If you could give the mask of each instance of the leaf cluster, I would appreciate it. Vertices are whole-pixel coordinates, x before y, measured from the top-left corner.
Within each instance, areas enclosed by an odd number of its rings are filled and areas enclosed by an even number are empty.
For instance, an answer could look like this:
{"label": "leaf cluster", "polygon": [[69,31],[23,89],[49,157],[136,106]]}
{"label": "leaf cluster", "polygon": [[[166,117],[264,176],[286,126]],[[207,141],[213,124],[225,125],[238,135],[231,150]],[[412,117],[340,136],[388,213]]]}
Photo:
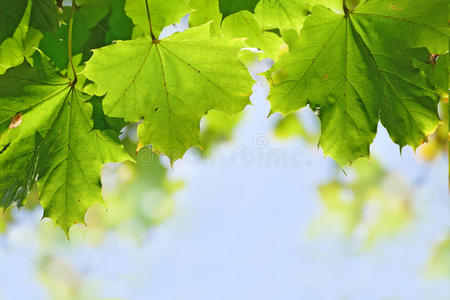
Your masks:
{"label": "leaf cluster", "polygon": [[[93,203],[102,202],[100,171],[104,163],[131,160],[119,139],[120,129],[127,124],[138,122],[139,150],[149,144],[154,152],[167,155],[172,162],[182,157],[188,148],[205,143],[200,137],[199,124],[204,115],[225,120],[238,114],[248,105],[253,81],[244,64],[246,56],[242,48],[255,48],[261,57],[274,59],[275,66],[265,74],[272,85],[269,97],[273,113],[291,114],[306,106],[314,108],[321,122],[320,147],[342,166],[368,154],[379,120],[386,127],[393,141],[401,147],[408,145],[417,148],[438,126],[437,104],[448,90],[448,74],[446,54],[448,50],[448,26],[447,3],[443,0],[245,0],[75,0],[71,7],[64,6],[61,0],[0,0],[0,192],[0,205],[6,209],[13,203],[22,206],[31,188],[37,185],[44,216],[52,218],[67,234],[71,225],[84,221],[84,213]],[[189,14],[189,29],[169,36],[164,29]],[[229,132],[219,125],[220,132]]]}

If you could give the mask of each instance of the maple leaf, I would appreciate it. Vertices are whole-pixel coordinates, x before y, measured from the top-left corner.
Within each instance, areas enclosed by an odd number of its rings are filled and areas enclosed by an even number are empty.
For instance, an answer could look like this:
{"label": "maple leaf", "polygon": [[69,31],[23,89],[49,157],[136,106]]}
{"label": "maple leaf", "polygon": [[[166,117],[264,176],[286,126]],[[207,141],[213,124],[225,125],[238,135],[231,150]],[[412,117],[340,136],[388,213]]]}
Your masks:
{"label": "maple leaf", "polygon": [[437,55],[431,54],[428,62],[418,61],[419,60],[414,61],[414,65],[418,68],[424,71],[427,75],[429,82],[439,90],[443,96],[448,98],[448,92],[450,76],[449,69],[448,70],[449,62],[449,53],[441,55]]}
{"label": "maple leaf", "polygon": [[1,22],[0,39],[0,45],[5,40],[13,35],[20,23],[27,7],[28,0],[18,0],[14,1],[6,0],[0,0],[0,18]]}
{"label": "maple leaf", "polygon": [[133,21],[135,25],[134,32],[134,36],[150,35],[149,28],[149,22],[148,20],[149,14],[147,14],[148,8],[151,13],[151,30],[155,38],[158,38],[161,32],[164,27],[178,22],[184,16],[193,10],[189,4],[189,0],[166,0],[162,1],[158,0],[127,0],[125,6],[125,12]]}
{"label": "maple leaf", "polygon": [[251,12],[254,12],[255,7],[260,0],[241,0],[237,1],[223,0],[219,0],[219,4],[220,10],[223,15],[224,18],[235,13],[243,10],[247,10]]}
{"label": "maple leaf", "polygon": [[219,111],[211,110],[204,118],[204,126],[202,129],[200,136],[200,146],[203,155],[207,156],[210,154],[214,147],[223,142],[227,141],[231,139],[234,131],[241,120],[243,115],[243,113],[232,115],[227,114]]}
{"label": "maple leaf", "polygon": [[[199,123],[202,116],[212,109],[230,113],[238,113],[249,103],[252,81],[247,69],[239,60],[239,50],[245,46],[243,40],[210,35],[210,24],[205,24],[160,40],[147,36],[132,41],[119,41],[115,44],[95,50],[83,73],[89,79],[97,83],[99,95],[106,93],[103,105],[106,114],[113,117],[122,117],[129,122],[144,120],[137,130],[141,144],[153,144],[153,151],[165,153],[173,161],[181,157],[188,148],[199,144]],[[154,15],[150,15],[152,22]]]}
{"label": "maple leaf", "polygon": [[114,40],[128,39],[131,37],[131,33],[133,25],[131,19],[126,15],[124,10],[125,0],[106,0],[109,4],[110,8],[110,13],[108,18],[106,24],[101,26],[99,30],[106,28],[108,29],[105,35],[106,43],[104,44],[108,45],[111,44]]}
{"label": "maple leaf", "polygon": [[[32,13],[31,1],[26,1],[28,4],[23,12],[16,6],[22,1],[17,1],[11,6],[0,2],[0,21],[8,22],[8,13],[13,13],[21,16],[19,23],[15,26],[11,27],[9,23],[4,26],[0,31],[5,33],[3,42],[1,32],[0,34],[0,75],[5,73],[7,69],[21,64],[25,59],[31,63],[32,63],[32,56],[42,37],[42,33],[38,30],[29,26],[30,20]],[[13,28],[15,29],[11,35],[9,31]],[[9,10],[12,6],[17,11]]]}
{"label": "maple leaf", "polygon": [[[71,86],[68,80],[57,73],[45,58],[36,60],[35,68],[26,63],[11,69],[0,77],[0,145],[9,145],[0,155],[0,205],[7,208],[14,200],[20,206],[37,179],[41,205],[44,209],[44,217],[49,217],[67,233],[71,225],[84,221],[84,215],[88,207],[97,202],[102,202],[100,172],[104,163],[122,161],[128,158],[113,131],[93,129],[91,96],[84,94]],[[22,116],[20,124],[11,128],[7,127],[19,111]]]}
{"label": "maple leaf", "polygon": [[190,6],[196,10],[191,12],[189,18],[189,26],[192,27],[198,26],[212,21],[215,22],[212,24],[214,32],[219,33],[220,31],[220,25],[222,18],[222,14],[219,8],[219,2],[216,0],[190,0]]}
{"label": "maple leaf", "polygon": [[277,59],[281,49],[285,47],[285,44],[281,38],[276,34],[272,32],[262,31],[261,27],[256,20],[254,15],[247,11],[244,10],[233,14],[225,18],[222,23],[222,31],[225,36],[242,38],[246,38],[246,43],[248,46],[257,48],[261,50],[269,57],[275,60]]}
{"label": "maple leaf", "polygon": [[303,24],[304,20],[312,6],[312,1],[296,0],[261,0],[257,5],[255,9],[255,17],[264,30],[271,29],[279,29],[282,31],[291,28],[299,31]]}
{"label": "maple leaf", "polygon": [[59,16],[55,2],[51,0],[20,0],[14,1],[0,0],[0,74],[3,74],[9,68],[20,65],[25,60],[32,62],[31,58],[42,37],[41,31],[53,31],[57,29],[59,25]]}
{"label": "maple leaf", "polygon": [[441,241],[434,246],[427,270],[428,275],[432,277],[439,277],[446,278],[450,275],[450,271],[448,267],[450,263],[450,234],[447,233]]}
{"label": "maple leaf", "polygon": [[369,154],[369,147],[376,133],[378,119],[386,127],[393,141],[401,146],[410,145],[416,148],[436,127],[438,123],[437,109],[438,97],[422,72],[413,66],[413,60],[427,61],[429,54],[422,46],[435,53],[442,53],[448,51],[447,22],[447,14],[442,8],[447,2],[442,0],[418,1],[403,0],[391,1],[380,0],[364,2],[352,10],[344,6],[342,11],[334,11],[319,5],[314,8],[311,15],[307,17],[299,36],[294,30],[287,31],[284,37],[290,48],[289,53],[282,57],[275,66],[275,72],[271,74],[273,86],[269,97],[272,105],[272,111],[287,114],[309,104],[315,109],[320,109],[322,133],[320,143],[326,155],[329,155],[342,165]]}
{"label": "maple leaf", "polygon": [[[414,216],[411,207],[412,187],[393,174],[385,170],[377,160],[358,159],[352,166],[352,171],[355,175],[353,179],[342,180],[338,175],[327,183],[318,185],[318,193],[324,209],[320,216],[312,224],[313,231],[332,228],[349,238],[354,236],[355,231],[364,227],[366,234],[360,236],[363,248],[370,248],[380,239],[396,234],[410,222]],[[377,209],[377,214],[370,218],[364,216],[368,209]]]}
{"label": "maple leaf", "polygon": [[59,27],[59,16],[58,9],[54,0],[32,0],[32,8],[30,22],[30,26],[42,31],[47,31],[52,32],[56,31]]}
{"label": "maple leaf", "polygon": [[[74,11],[73,22],[73,37],[71,42],[73,55],[81,53],[89,55],[91,49],[86,49],[85,46],[89,39],[92,30],[102,19],[106,17],[109,12],[109,7],[106,0],[78,0]],[[60,70],[65,70],[67,67],[69,62],[68,49],[68,34],[69,26],[68,26],[71,15],[71,7],[64,7],[62,14],[62,19],[65,23],[55,32],[50,32],[44,33],[44,36],[39,45],[39,47],[52,61]],[[98,42],[102,42],[101,37],[98,37]]]}

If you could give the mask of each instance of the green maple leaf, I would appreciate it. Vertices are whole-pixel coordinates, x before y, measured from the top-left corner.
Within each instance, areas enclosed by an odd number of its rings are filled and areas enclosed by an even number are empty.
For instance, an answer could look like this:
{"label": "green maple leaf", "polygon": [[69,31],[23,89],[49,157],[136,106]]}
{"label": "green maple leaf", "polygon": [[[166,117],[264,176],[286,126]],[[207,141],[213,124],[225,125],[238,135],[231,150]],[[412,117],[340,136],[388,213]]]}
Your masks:
{"label": "green maple leaf", "polygon": [[262,31],[261,27],[255,19],[255,16],[251,13],[245,10],[233,14],[225,18],[222,23],[222,31],[225,36],[242,38],[246,38],[246,42],[248,46],[257,48],[261,50],[269,57],[275,60],[279,57],[278,56],[285,44],[279,36],[272,32]]}
{"label": "green maple leaf", "polygon": [[[356,179],[343,181],[338,177],[327,183],[318,186],[318,190],[324,209],[323,213],[315,222],[314,227],[329,230],[330,226],[340,231],[348,237],[352,236],[357,229],[364,227],[367,233],[364,237],[364,248],[368,248],[374,245],[377,240],[397,233],[412,219],[413,215],[408,205],[411,187],[391,173],[387,171],[375,160],[358,159],[352,167]],[[369,207],[377,207],[377,215],[372,219],[368,219],[363,215]]]}
{"label": "green maple leaf", "polygon": [[163,40],[152,40],[149,36],[131,41],[120,41],[115,44],[95,50],[83,73],[89,79],[97,83],[99,93],[107,93],[104,102],[104,109],[106,114],[113,117],[121,117],[130,122],[145,120],[137,129],[141,144],[153,144],[153,151],[165,153],[173,161],[181,157],[188,148],[198,144],[200,118],[213,108],[228,113],[236,113],[242,110],[249,102],[252,80],[247,70],[239,60],[239,50],[245,46],[242,40],[225,38],[220,36],[210,37],[210,24],[205,24],[173,35]]}
{"label": "green maple leaf", "polygon": [[189,0],[127,0],[125,6],[125,12],[132,20],[135,25],[134,32],[134,36],[150,35],[147,11],[147,3],[151,16],[152,32],[157,39],[158,37],[164,27],[176,23],[178,23],[183,16],[192,11],[192,9],[189,4]]}
{"label": "green maple leaf", "polygon": [[[74,12],[73,27],[72,50],[74,55],[81,53],[88,55],[90,53],[90,49],[86,49],[85,46],[89,39],[91,32],[90,30],[96,26],[102,19],[106,17],[109,11],[108,3],[104,0],[82,0],[76,1],[77,5]],[[68,26],[71,15],[71,7],[64,7],[62,15],[62,19],[65,23],[55,32],[44,33],[44,36],[39,45],[39,47],[53,62],[60,70],[65,70],[67,67],[69,62],[68,51]],[[101,40],[97,42],[102,42]]]}
{"label": "green maple leaf", "polygon": [[224,18],[230,15],[243,10],[247,10],[251,12],[254,12],[255,7],[258,3],[261,0],[238,0],[240,1],[232,0],[219,0],[219,4],[220,10],[223,15]]}
{"label": "green maple leaf", "polygon": [[221,112],[215,110],[211,110],[204,118],[205,125],[201,132],[200,137],[200,145],[202,152],[205,156],[209,155],[214,147],[223,142],[231,139],[234,131],[239,122],[242,119],[243,113],[231,115]]}
{"label": "green maple leaf", "polygon": [[28,0],[17,0],[13,1],[9,0],[0,0],[0,44],[5,40],[13,35],[20,23],[24,14],[28,4]]}
{"label": "green maple leaf", "polygon": [[257,20],[263,29],[276,29],[285,30],[291,28],[299,31],[303,24],[305,18],[311,8],[311,1],[297,0],[261,0],[257,5],[255,9],[255,15]]}
{"label": "green maple leaf", "polygon": [[31,57],[42,38],[42,33],[38,30],[55,30],[59,25],[59,17],[55,3],[51,0],[20,0],[14,1],[0,0],[0,74],[3,74],[7,69],[21,64],[25,59],[32,63]]}
{"label": "green maple leaf", "polygon": [[355,2],[359,2],[359,0],[313,0],[313,5],[321,5],[326,7],[336,12],[343,12],[343,3],[347,1],[346,5],[349,6],[349,3],[354,9],[355,3]]}
{"label": "green maple leaf", "polygon": [[441,92],[442,96],[448,96],[448,92],[450,76],[449,77],[450,73],[448,68],[449,64],[449,53],[447,52],[446,54],[437,56],[436,57],[430,56],[430,61],[426,62],[418,61],[419,60],[414,61],[415,66],[422,70],[426,73],[430,83],[437,88]]}
{"label": "green maple leaf", "polygon": [[214,21],[213,25],[213,29],[216,33],[220,33],[220,24],[222,19],[222,15],[219,8],[219,4],[218,0],[191,0],[190,4],[196,11],[191,12],[189,18],[189,26],[192,27],[198,26],[206,23],[210,21]]}
{"label": "green maple leaf", "polygon": [[290,114],[285,117],[280,119],[275,128],[274,132],[275,136],[281,139],[285,139],[296,138],[301,137],[305,141],[311,144],[317,144],[318,140],[318,134],[315,132],[306,128],[304,124],[299,117],[294,114]]}
{"label": "green maple leaf", "polygon": [[438,244],[433,247],[432,256],[431,256],[427,270],[428,275],[433,278],[438,277],[448,278],[450,275],[450,270],[448,266],[450,265],[450,235],[448,232],[442,241],[441,240]]}
{"label": "green maple leaf", "polygon": [[30,22],[30,26],[31,26],[39,30],[52,32],[57,30],[59,26],[59,16],[58,9],[54,0],[32,0],[32,8]]}
{"label": "green maple leaf", "polygon": [[51,65],[44,60],[37,59],[34,69],[26,63],[9,70],[0,78],[0,144],[4,148],[0,156],[0,204],[6,208],[14,201],[21,205],[27,193],[37,179],[41,205],[44,209],[44,217],[49,217],[67,233],[71,225],[84,221],[84,215],[88,207],[97,202],[102,202],[100,172],[103,165],[108,162],[116,162],[126,160],[127,156],[120,145],[116,134],[112,131],[93,129],[95,123],[91,118],[93,111],[90,101],[92,97],[82,93],[69,85],[69,81],[58,74]]}
{"label": "green maple leaf", "polygon": [[91,50],[112,44],[116,40],[129,40],[132,36],[133,24],[130,18],[126,15],[124,10],[125,0],[105,0],[109,8],[109,14],[89,30],[89,37],[86,41],[83,46],[81,63],[83,63],[89,59],[92,54]]}
{"label": "green maple leaf", "polygon": [[107,24],[103,26],[109,30],[106,33],[106,43],[107,45],[111,44],[114,40],[122,40],[130,38],[133,25],[131,19],[124,13],[125,0],[106,0],[109,4],[110,8],[110,13],[107,20]]}
{"label": "green maple leaf", "polygon": [[379,0],[362,3],[353,10],[344,7],[342,11],[333,11],[322,6],[316,6],[307,18],[299,37],[295,31],[285,32],[285,38],[290,48],[289,53],[281,58],[272,75],[273,86],[270,97],[272,110],[287,114],[295,111],[309,103],[313,109],[320,108],[322,132],[320,143],[326,155],[331,155],[339,164],[346,164],[361,156],[368,156],[369,147],[376,133],[378,119],[386,127],[393,141],[401,146],[410,145],[416,148],[436,127],[438,122],[437,109],[438,98],[422,72],[413,66],[413,60],[427,61],[429,53],[422,46],[435,53],[442,53],[448,50],[447,24],[446,1],[441,0],[421,1],[400,0],[392,1]]}
{"label": "green maple leaf", "polygon": [[[29,23],[32,10],[31,5],[31,1],[29,1],[20,21],[11,37],[6,38],[0,45],[0,75],[5,73],[9,68],[20,65],[25,59],[31,63],[32,63],[32,56],[42,37],[41,32],[34,28],[30,28]],[[0,5],[0,12],[2,9]]]}
{"label": "green maple leaf", "polygon": [[[0,0],[0,44],[8,38],[13,36],[14,33],[19,26],[28,6],[31,6],[31,16],[29,19],[29,25],[39,30],[48,31],[53,31],[57,29],[59,25],[59,16],[55,1],[51,0],[13,0],[15,1],[7,0]],[[28,19],[26,24],[28,26]]]}

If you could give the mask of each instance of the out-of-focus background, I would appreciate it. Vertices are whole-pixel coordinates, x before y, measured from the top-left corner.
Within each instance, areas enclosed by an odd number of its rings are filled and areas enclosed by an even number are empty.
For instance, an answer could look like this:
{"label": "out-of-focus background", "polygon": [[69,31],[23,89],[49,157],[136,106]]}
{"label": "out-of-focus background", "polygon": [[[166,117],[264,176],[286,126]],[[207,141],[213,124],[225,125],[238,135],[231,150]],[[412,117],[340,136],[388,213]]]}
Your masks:
{"label": "out-of-focus background", "polygon": [[[368,159],[360,159],[342,170],[317,147],[320,129],[317,117],[309,108],[283,118],[278,114],[269,116],[270,106],[267,100],[269,85],[260,74],[271,66],[270,60],[259,61],[257,53],[247,52],[244,59],[256,81],[251,98],[252,104],[241,115],[231,118],[213,110],[201,121],[201,147],[191,150],[171,167],[167,159],[153,154],[150,148],[144,148],[136,156],[136,123],[125,128],[121,137],[127,149],[137,162],[106,165],[103,171],[105,205],[91,207],[86,216],[87,227],[78,224],[70,230],[70,240],[48,220],[41,220],[42,212],[35,192],[31,194],[26,207],[19,211],[14,208],[0,214],[0,300],[37,299],[79,300],[102,299],[215,300],[226,299],[389,300],[450,300],[450,210],[448,180],[448,103],[440,104],[442,124],[427,144],[414,151],[408,147],[400,150],[390,139],[385,129],[380,125]],[[167,29],[164,34],[184,29],[187,19]]]}

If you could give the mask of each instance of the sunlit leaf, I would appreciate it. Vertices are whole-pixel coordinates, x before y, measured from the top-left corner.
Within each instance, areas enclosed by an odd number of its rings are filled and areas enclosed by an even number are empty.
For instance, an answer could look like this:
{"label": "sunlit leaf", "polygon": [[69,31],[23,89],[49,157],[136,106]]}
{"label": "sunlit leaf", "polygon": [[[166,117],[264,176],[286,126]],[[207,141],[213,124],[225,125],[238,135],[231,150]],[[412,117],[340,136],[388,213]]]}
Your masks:
{"label": "sunlit leaf", "polygon": [[260,49],[269,57],[276,60],[285,44],[279,36],[271,32],[263,32],[260,26],[256,21],[254,15],[247,11],[241,11],[225,18],[222,23],[223,34],[230,37],[235,37],[246,38],[246,42],[248,46]]}
{"label": "sunlit leaf", "polygon": [[94,55],[88,63],[84,74],[91,80],[97,83],[101,93],[107,93],[104,102],[105,113],[110,116],[123,117],[130,122],[144,120],[143,124],[139,126],[138,132],[141,144],[152,144],[154,151],[165,153],[172,161],[181,157],[188,148],[198,144],[199,126],[200,118],[211,109],[232,113],[240,112],[249,102],[248,98],[252,82],[251,78],[243,64],[239,61],[238,52],[243,46],[242,40],[233,40],[222,37],[211,37],[209,31],[209,23],[174,35],[162,40],[154,41],[148,37],[130,41],[120,42],[94,51]]}
{"label": "sunlit leaf", "polygon": [[308,14],[310,9],[312,8],[312,1],[296,0],[261,0],[257,5],[255,9],[255,15],[257,20],[263,29],[278,29],[282,30],[291,29],[298,31],[301,29],[305,18]]}
{"label": "sunlit leaf", "polygon": [[[125,7],[126,14],[130,17],[135,25],[136,36],[143,35],[150,35],[150,31],[149,16],[150,16],[152,30],[155,37],[158,38],[161,32],[164,27],[176,23],[178,23],[183,16],[192,11],[192,9],[189,4],[189,0],[167,0],[163,1],[157,0],[127,0]],[[148,16],[146,4],[148,4],[150,14]]]}
{"label": "sunlit leaf", "polygon": [[[93,130],[92,113],[92,106],[89,102],[90,96],[83,94],[68,84],[68,80],[58,75],[45,60],[33,69],[26,63],[10,70],[0,78],[0,109],[2,121],[0,144],[10,145],[0,156],[0,163],[3,167],[0,172],[0,193],[2,206],[8,206],[12,201],[21,202],[38,178],[40,201],[44,209],[44,217],[49,217],[67,233],[72,224],[84,221],[84,213],[94,203],[102,201],[100,175],[101,166],[106,162],[122,161],[127,159],[114,133],[110,131]],[[21,125],[11,129],[5,128],[18,111],[23,115]]]}
{"label": "sunlit leaf", "polygon": [[272,76],[273,86],[270,97],[273,112],[291,113],[310,103],[314,109],[320,108],[322,131],[320,143],[326,155],[329,155],[342,165],[349,163],[359,157],[369,155],[369,147],[376,133],[378,119],[386,127],[393,141],[401,146],[409,145],[415,148],[419,146],[426,137],[434,131],[438,123],[437,109],[438,97],[422,72],[413,66],[413,60],[428,61],[429,53],[422,46],[435,53],[445,52],[448,48],[447,25],[447,15],[441,8],[446,4],[441,0],[422,2],[401,0],[393,2],[389,1],[369,1],[343,13],[336,12],[322,6],[316,6],[306,20],[299,36],[293,31],[286,32],[284,37],[289,45],[289,53],[282,57],[274,69]]}

